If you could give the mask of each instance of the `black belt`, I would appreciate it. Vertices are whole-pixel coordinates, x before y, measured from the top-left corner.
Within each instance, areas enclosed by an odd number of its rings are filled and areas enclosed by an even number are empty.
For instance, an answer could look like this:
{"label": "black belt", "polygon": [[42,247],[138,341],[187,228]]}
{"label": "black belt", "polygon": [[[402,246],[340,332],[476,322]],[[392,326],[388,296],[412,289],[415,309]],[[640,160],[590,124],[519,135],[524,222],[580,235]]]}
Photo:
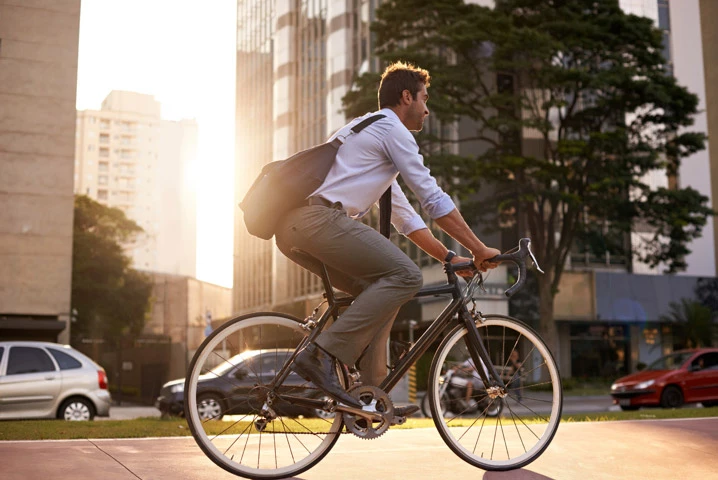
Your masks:
{"label": "black belt", "polygon": [[341,208],[341,202],[332,202],[316,195],[315,197],[311,197],[307,200],[308,206],[317,205],[321,205],[330,208],[337,207],[337,206]]}

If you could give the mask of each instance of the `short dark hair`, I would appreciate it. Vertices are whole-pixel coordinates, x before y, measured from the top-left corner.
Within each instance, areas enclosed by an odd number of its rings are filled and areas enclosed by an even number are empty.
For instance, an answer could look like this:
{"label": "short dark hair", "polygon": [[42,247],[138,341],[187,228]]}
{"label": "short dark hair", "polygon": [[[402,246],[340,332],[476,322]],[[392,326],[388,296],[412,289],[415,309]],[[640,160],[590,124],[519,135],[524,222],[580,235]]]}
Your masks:
{"label": "short dark hair", "polygon": [[430,76],[428,71],[410,64],[399,61],[391,64],[387,67],[382,75],[378,93],[378,97],[379,109],[399,105],[404,90],[408,90],[415,100],[421,85],[430,86]]}

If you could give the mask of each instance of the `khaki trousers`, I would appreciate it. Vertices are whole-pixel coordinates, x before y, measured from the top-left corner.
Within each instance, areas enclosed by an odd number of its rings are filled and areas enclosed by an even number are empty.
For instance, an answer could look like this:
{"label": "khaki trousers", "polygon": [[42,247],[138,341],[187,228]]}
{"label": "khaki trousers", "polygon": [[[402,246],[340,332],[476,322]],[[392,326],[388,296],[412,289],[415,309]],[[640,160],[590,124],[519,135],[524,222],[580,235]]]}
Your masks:
{"label": "khaki trousers", "polygon": [[313,267],[291,252],[292,246],[304,251],[325,263],[333,286],[356,297],[355,301],[342,313],[334,323],[318,336],[316,341],[319,346],[347,365],[354,366],[366,348],[358,368],[362,373],[363,384],[377,385],[387,376],[386,344],[395,317],[400,307],[414,296],[422,285],[422,274],[417,265],[396,246],[374,229],[356,220],[349,218],[339,205],[331,207],[320,205],[299,207],[288,213],[282,220],[275,235],[278,248],[289,258],[311,271]]}

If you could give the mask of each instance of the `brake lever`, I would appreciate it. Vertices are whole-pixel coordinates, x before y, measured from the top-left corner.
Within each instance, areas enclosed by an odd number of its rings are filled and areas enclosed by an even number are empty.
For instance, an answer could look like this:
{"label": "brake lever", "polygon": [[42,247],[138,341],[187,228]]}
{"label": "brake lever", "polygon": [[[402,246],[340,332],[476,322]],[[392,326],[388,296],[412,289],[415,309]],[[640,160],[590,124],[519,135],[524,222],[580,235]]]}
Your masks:
{"label": "brake lever", "polygon": [[545,273],[540,267],[532,251],[531,252],[530,241],[527,246],[528,252],[536,268],[539,272],[543,274]]}

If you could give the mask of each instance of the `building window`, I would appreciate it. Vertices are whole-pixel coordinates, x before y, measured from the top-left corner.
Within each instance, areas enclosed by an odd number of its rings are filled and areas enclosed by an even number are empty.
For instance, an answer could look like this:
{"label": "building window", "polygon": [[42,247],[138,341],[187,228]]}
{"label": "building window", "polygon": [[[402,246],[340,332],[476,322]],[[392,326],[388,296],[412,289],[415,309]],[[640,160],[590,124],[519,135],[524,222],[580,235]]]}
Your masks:
{"label": "building window", "polygon": [[90,144],[89,146],[88,144],[87,151],[90,152],[96,151],[95,150],[95,145]]}
{"label": "building window", "polygon": [[108,200],[108,192],[109,191],[105,190],[98,189],[98,191],[97,196],[98,200]]}
{"label": "building window", "polygon": [[107,162],[99,162],[98,165],[98,171],[101,172],[108,172],[109,170],[109,163]]}
{"label": "building window", "polygon": [[109,144],[110,140],[110,138],[109,134],[101,133],[99,136],[99,143],[102,144]]}
{"label": "building window", "polygon": [[101,185],[107,185],[108,181],[108,179],[107,175],[99,175],[98,178],[98,184]]}
{"label": "building window", "polygon": [[108,148],[100,148],[99,151],[99,156],[104,158],[108,158],[110,156],[110,152]]}
{"label": "building window", "polygon": [[667,63],[667,72],[669,75],[673,75],[673,68],[671,46],[671,32],[670,19],[669,0],[658,0],[658,26],[663,32],[663,55]]}

